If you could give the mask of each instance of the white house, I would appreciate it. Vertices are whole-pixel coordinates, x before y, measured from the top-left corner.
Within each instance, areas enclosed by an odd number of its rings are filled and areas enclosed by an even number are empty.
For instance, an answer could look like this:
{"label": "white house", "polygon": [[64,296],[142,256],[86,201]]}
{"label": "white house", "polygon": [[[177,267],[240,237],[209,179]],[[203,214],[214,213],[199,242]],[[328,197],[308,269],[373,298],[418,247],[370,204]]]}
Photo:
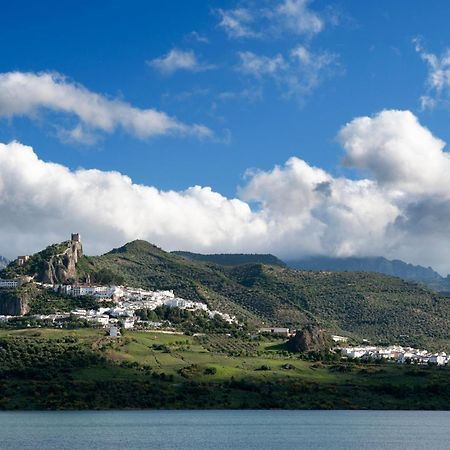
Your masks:
{"label": "white house", "polygon": [[134,320],[129,318],[128,318],[123,321],[123,327],[126,329],[130,329],[134,328]]}
{"label": "white house", "polygon": [[109,336],[112,337],[116,337],[120,336],[120,332],[118,327],[116,326],[111,326],[109,330]]}
{"label": "white house", "polygon": [[259,330],[261,334],[262,333],[266,333],[278,335],[289,336],[290,332],[290,330],[289,328],[279,327],[275,327],[271,328],[262,328]]}
{"label": "white house", "polygon": [[4,279],[0,279],[0,288],[15,288],[13,289],[20,287],[21,283],[20,280]]}

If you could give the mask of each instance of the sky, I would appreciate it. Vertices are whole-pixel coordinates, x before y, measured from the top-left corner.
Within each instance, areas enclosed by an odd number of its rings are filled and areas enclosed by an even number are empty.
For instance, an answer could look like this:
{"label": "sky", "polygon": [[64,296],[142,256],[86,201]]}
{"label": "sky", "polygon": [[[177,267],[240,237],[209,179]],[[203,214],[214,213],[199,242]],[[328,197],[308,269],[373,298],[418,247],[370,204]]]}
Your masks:
{"label": "sky", "polygon": [[80,231],[88,254],[98,254],[140,237],[166,249],[205,252],[270,252],[288,260],[313,255],[347,256],[384,256],[433,267],[445,274],[450,272],[450,163],[446,144],[450,139],[450,32],[448,25],[450,5],[447,1],[381,0],[376,2],[303,0],[155,1],[19,1],[3,4],[0,19],[0,254],[10,258],[35,251]]}

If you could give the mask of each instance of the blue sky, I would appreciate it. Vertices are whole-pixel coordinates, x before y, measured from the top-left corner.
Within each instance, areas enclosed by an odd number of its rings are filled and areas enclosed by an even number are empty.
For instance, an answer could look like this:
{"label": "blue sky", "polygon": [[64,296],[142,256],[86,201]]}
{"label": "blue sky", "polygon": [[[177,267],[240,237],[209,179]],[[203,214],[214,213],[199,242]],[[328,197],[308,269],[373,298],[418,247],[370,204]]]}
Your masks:
{"label": "blue sky", "polygon": [[[412,39],[420,34],[431,50],[440,51],[450,38],[447,23],[450,7],[446,1],[435,2],[433,9],[425,2],[396,1],[360,2],[312,2],[309,7],[323,16],[336,15],[315,37],[292,35],[259,39],[229,39],[219,24],[217,9],[231,9],[249,4],[232,1],[102,2],[79,1],[76,7],[57,1],[20,1],[3,5],[0,21],[0,71],[55,71],[95,92],[112,97],[120,97],[137,107],[159,109],[183,121],[207,124],[217,136],[217,141],[163,136],[141,140],[120,132],[102,136],[95,145],[63,144],[55,136],[55,132],[45,120],[37,124],[28,118],[1,122],[0,137],[3,142],[15,139],[33,146],[42,158],[70,166],[122,171],[140,183],[152,184],[163,189],[183,189],[196,184],[210,186],[227,195],[233,195],[246,170],[252,167],[268,169],[296,155],[315,165],[337,173],[342,151],[334,139],[341,126],[357,116],[373,114],[383,109],[409,109],[417,112],[423,122],[444,139],[448,138],[448,110],[421,114],[419,98],[423,93],[427,69],[414,50]],[[307,45],[312,51],[336,53],[337,64],[311,92],[299,98],[286,96],[283,85],[277,88],[273,81],[244,76],[236,71],[239,50],[272,55],[286,51],[297,44]],[[145,63],[174,49],[195,50],[205,63],[218,65],[218,69],[201,72],[179,71],[170,76],[162,75]],[[223,92],[238,93],[252,89],[256,98],[216,99]],[[194,31],[208,39],[208,43],[197,42],[189,35]]]}
{"label": "blue sky", "polygon": [[[443,142],[449,141],[450,57],[449,3],[402,0],[373,2],[304,0],[224,1],[149,1],[79,1],[75,3],[56,1],[19,1],[2,5],[0,20],[0,142],[6,145],[0,158],[0,200],[11,209],[0,225],[1,253],[11,256],[22,248],[32,251],[76,228],[91,236],[91,252],[99,252],[140,236],[167,248],[200,251],[269,251],[288,258],[313,254],[393,256],[450,270],[445,253],[435,250],[444,237],[449,193],[436,183],[448,158]],[[92,213],[67,223],[62,216],[47,217],[54,193],[60,193],[59,203],[68,204],[81,193],[93,192],[91,200],[108,198],[119,206],[112,212],[103,201],[88,206],[102,219],[92,220]],[[16,184],[5,188],[13,178],[30,189],[21,193]],[[97,185],[92,171],[74,172],[78,169],[97,169]],[[123,178],[115,178],[114,171],[129,177],[136,185]],[[127,225],[122,214],[129,207]],[[184,211],[179,219],[171,211]],[[26,229],[24,218],[35,227]],[[434,211],[424,208],[435,203]],[[33,147],[30,154],[22,146]]]}

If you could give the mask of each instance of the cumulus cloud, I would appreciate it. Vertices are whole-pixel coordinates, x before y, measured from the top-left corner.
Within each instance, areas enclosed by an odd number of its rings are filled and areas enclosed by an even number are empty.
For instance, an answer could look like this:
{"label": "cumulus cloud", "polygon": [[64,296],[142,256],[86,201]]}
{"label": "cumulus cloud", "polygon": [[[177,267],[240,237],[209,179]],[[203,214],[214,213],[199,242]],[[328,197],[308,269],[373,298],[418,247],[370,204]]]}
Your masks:
{"label": "cumulus cloud", "polygon": [[148,65],[161,73],[165,75],[170,75],[180,70],[195,72],[199,72],[213,69],[215,66],[206,64],[199,61],[197,56],[193,50],[189,50],[185,51],[176,48],[171,50],[164,56],[147,61]]}
{"label": "cumulus cloud", "polygon": [[186,135],[194,135],[200,137],[209,137],[212,133],[206,126],[197,124],[188,125],[181,122],[163,112],[152,109],[139,109],[121,100],[111,99],[104,96],[90,91],[81,85],[69,81],[62,75],[55,73],[34,73],[11,72],[0,74],[0,117],[11,118],[17,116],[34,117],[40,110],[48,110],[73,116],[80,121],[73,130],[61,130],[60,136],[67,139],[87,143],[95,140],[95,132],[111,133],[118,129],[122,130],[138,138],[142,139],[154,136],[171,134]]}
{"label": "cumulus cloud", "polygon": [[0,252],[11,258],[19,253],[35,251],[49,243],[65,239],[71,231],[81,231],[89,254],[102,252],[136,238],[146,239],[168,250],[179,249],[203,252],[271,252],[285,258],[301,257],[306,255],[363,256],[381,255],[434,266],[443,273],[450,271],[448,252],[450,244],[450,159],[443,142],[422,125],[410,111],[382,111],[373,117],[359,117],[344,126],[337,137],[345,152],[344,164],[355,170],[359,177],[337,177],[296,157],[290,158],[285,164],[266,171],[253,170],[247,174],[247,183],[239,190],[237,198],[227,198],[207,187],[195,186],[184,191],[160,191],[154,187],[134,184],[130,178],[119,173],[80,169],[74,172],[65,167],[40,160],[32,148],[14,142],[0,145],[0,209],[2,213],[0,224]]}
{"label": "cumulus cloud", "polygon": [[325,79],[339,70],[338,55],[325,52],[312,52],[301,44],[294,48],[285,56],[279,53],[273,56],[259,55],[249,51],[238,52],[239,62],[237,69],[240,73],[258,78],[258,79],[269,78],[275,82],[282,95],[286,97],[296,97],[301,100],[312,92]]}
{"label": "cumulus cloud", "polygon": [[220,20],[218,26],[224,30],[229,38],[235,39],[244,38],[261,38],[286,34],[312,36],[322,31],[325,25],[325,19],[317,12],[313,11],[310,7],[311,0],[285,0],[281,1],[271,1],[261,2],[259,8],[251,7],[240,7],[226,10],[222,9],[216,10]]}

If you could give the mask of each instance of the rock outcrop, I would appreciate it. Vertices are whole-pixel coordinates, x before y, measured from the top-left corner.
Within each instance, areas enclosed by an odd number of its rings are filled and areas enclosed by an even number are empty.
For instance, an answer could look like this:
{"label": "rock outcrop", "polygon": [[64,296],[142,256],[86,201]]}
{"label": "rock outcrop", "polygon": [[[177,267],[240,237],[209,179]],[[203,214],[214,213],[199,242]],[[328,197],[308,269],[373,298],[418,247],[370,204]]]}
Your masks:
{"label": "rock outcrop", "polygon": [[43,260],[41,269],[38,274],[38,280],[44,283],[55,284],[67,283],[69,281],[77,279],[77,274],[76,265],[79,259],[83,254],[82,246],[80,242],[71,241],[67,243],[67,248],[61,253],[53,255],[47,260]]}
{"label": "rock outcrop", "polygon": [[295,335],[288,341],[288,349],[293,352],[325,352],[331,349],[332,343],[331,337],[323,330],[313,325],[309,325],[301,330],[297,331]]}
{"label": "rock outcrop", "polygon": [[18,316],[23,315],[28,313],[30,309],[29,306],[31,300],[32,300],[34,293],[29,290],[24,291],[20,290],[11,289],[0,289],[0,315],[5,315]]}

